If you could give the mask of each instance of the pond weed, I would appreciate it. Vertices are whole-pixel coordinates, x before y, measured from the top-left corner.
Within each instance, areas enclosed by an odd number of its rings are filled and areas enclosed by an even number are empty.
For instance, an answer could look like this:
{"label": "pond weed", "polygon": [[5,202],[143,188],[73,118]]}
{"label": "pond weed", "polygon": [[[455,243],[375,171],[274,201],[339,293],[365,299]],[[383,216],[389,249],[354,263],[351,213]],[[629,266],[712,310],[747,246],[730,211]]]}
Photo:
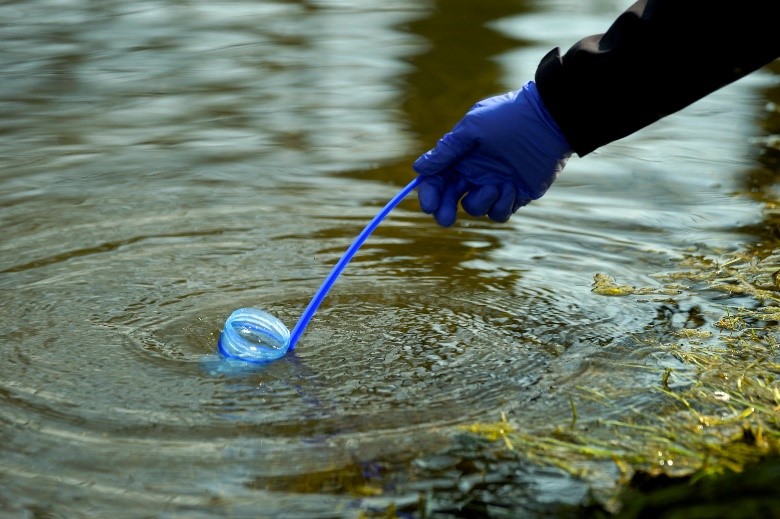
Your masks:
{"label": "pond weed", "polygon": [[766,244],[746,252],[692,253],[679,261],[681,269],[655,276],[663,285],[659,287],[637,287],[621,284],[607,274],[595,274],[593,292],[604,296],[668,295],[686,285],[685,290],[725,292],[728,296],[722,306],[722,315],[707,328],[682,328],[652,346],[679,361],[679,366],[635,366],[647,370],[658,370],[657,386],[643,388],[662,397],[662,405],[652,413],[627,410],[617,419],[589,418],[578,411],[576,401],[585,401],[608,408],[614,399],[610,387],[575,387],[569,396],[572,414],[568,421],[537,430],[528,430],[509,422],[505,416],[495,423],[468,425],[463,430],[491,441],[499,441],[528,461],[559,468],[574,477],[589,481],[604,476],[604,463],[615,465],[618,476],[611,487],[601,484],[592,495],[602,513],[612,515],[624,508],[624,501],[636,484],[636,479],[696,482],[716,477],[729,478],[759,464],[780,458],[780,345],[777,338],[780,325],[780,287],[777,281],[780,270],[780,254],[774,253],[774,244]]}

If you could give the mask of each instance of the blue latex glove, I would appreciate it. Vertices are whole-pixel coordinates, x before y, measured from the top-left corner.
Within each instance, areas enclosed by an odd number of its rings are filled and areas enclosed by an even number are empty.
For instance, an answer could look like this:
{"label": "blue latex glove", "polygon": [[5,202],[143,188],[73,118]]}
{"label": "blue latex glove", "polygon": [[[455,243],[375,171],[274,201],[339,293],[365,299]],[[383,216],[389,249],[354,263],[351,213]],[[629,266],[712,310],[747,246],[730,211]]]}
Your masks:
{"label": "blue latex glove", "polygon": [[436,147],[421,156],[415,161],[413,168],[423,178],[417,192],[422,211],[433,215],[441,226],[450,226],[456,221],[458,201],[471,216],[487,216],[494,221],[505,222],[518,209],[543,195],[563,168],[572,151],[561,131],[543,104],[534,82],[528,82],[519,90],[484,100],[474,105],[461,121],[437,143]]}

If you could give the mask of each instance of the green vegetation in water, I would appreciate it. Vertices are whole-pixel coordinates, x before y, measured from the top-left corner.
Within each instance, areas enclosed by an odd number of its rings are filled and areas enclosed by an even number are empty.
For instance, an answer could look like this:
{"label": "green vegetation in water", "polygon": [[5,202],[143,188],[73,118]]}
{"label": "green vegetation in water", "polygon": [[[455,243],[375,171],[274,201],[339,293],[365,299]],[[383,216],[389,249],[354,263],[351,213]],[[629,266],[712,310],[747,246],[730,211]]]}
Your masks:
{"label": "green vegetation in water", "polygon": [[[634,370],[646,370],[656,382],[628,389],[609,386],[571,388],[568,414],[557,422],[534,428],[519,419],[516,424],[503,413],[493,422],[460,425],[460,434],[439,454],[416,459],[407,465],[401,460],[386,461],[383,473],[399,479],[399,487],[409,491],[406,499],[380,491],[396,484],[383,476],[373,481],[353,480],[347,485],[353,495],[362,495],[366,507],[363,517],[394,517],[410,513],[417,517],[493,517],[544,516],[585,518],[778,516],[780,500],[775,489],[780,479],[780,282],[780,241],[739,253],[691,253],[679,261],[677,270],[657,275],[660,287],[628,287],[605,275],[596,277],[594,286],[606,296],[641,296],[637,301],[669,300],[670,295],[714,290],[733,295],[740,306],[724,304],[721,317],[710,316],[710,323],[673,331],[659,340],[637,338],[640,344],[677,361],[672,364],[631,365]],[[537,472],[543,477],[566,477],[589,490],[579,503],[538,502],[532,482]],[[622,408],[626,391],[651,393],[638,400],[656,402],[651,411]]]}
{"label": "green vegetation in water", "polygon": [[[630,366],[635,370],[642,370],[657,382],[628,389],[613,387],[607,382],[597,387],[575,387],[569,396],[570,416],[560,418],[560,423],[533,428],[522,422],[514,423],[502,413],[495,422],[465,424],[452,445],[439,455],[416,460],[406,472],[411,482],[419,481],[418,501],[399,502],[367,517],[394,517],[399,509],[423,517],[499,517],[534,516],[620,518],[651,517],[683,518],[780,517],[780,344],[780,202],[774,189],[780,160],[776,134],[768,139],[762,155],[763,170],[751,173],[751,182],[763,175],[763,190],[751,189],[750,194],[765,205],[761,242],[742,251],[692,250],[677,262],[674,271],[657,274],[658,286],[640,287],[620,283],[607,273],[595,273],[591,291],[602,296],[636,298],[637,302],[673,303],[689,294],[720,292],[724,297],[720,315],[709,313],[710,324],[693,321],[658,338],[636,338],[639,344],[675,362]],[[522,473],[535,474],[531,467],[549,468],[589,487],[588,497],[577,503],[540,503]],[[650,412],[620,407],[628,391],[651,393],[637,400],[659,402]],[[776,133],[780,125],[780,111],[774,106],[766,130]]]}
{"label": "green vegetation in water", "polygon": [[[778,330],[780,323],[780,255],[775,242],[740,253],[723,254],[716,258],[692,254],[680,261],[681,270],[657,275],[664,287],[639,288],[620,284],[606,274],[596,274],[593,292],[607,296],[668,295],[686,290],[718,290],[737,297],[741,306],[724,306],[722,317],[713,325],[714,331],[697,328],[677,330],[673,342],[651,346],[677,358],[680,368],[643,368],[657,371],[657,386],[645,388],[662,396],[662,404],[655,414],[624,412],[621,419],[588,420],[578,415],[576,401],[587,401],[608,407],[613,400],[607,389],[578,388],[578,393],[571,395],[571,418],[545,430],[526,431],[514,426],[503,417],[495,423],[472,424],[464,427],[467,432],[502,444],[522,457],[543,465],[553,465],[576,477],[586,480],[606,471],[605,463],[617,467],[620,476],[611,489],[602,489],[594,494],[603,514],[637,512],[623,503],[636,502],[638,487],[671,486],[670,481],[684,481],[687,492],[714,486],[725,477],[729,482],[749,466],[752,473],[766,469],[767,474],[780,475],[780,365]],[[685,490],[676,489],[667,498],[681,500]]]}

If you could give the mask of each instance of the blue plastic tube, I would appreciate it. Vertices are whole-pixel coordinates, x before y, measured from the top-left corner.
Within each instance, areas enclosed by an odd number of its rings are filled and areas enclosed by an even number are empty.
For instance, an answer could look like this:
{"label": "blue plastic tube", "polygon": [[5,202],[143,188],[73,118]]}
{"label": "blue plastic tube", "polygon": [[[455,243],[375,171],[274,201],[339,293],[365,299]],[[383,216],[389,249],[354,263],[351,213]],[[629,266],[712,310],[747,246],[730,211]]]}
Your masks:
{"label": "blue plastic tube", "polygon": [[385,206],[368,224],[355,239],[330,272],[299,319],[292,331],[289,340],[289,351],[293,350],[309,322],[335,281],[358,250],[374,230],[396,205],[417,187],[420,182],[420,177],[415,177],[412,181],[390,200]]}

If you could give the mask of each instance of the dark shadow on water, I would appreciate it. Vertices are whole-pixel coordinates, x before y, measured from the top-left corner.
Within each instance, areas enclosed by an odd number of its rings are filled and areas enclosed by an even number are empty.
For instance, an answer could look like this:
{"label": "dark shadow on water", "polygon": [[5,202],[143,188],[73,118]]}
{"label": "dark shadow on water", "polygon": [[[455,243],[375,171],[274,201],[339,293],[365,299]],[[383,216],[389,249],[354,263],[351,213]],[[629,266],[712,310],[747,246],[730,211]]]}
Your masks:
{"label": "dark shadow on water", "polygon": [[[359,181],[372,180],[404,186],[414,174],[411,165],[417,154],[433,146],[438,138],[455,124],[475,101],[507,89],[501,82],[501,67],[493,58],[498,55],[522,46],[523,42],[508,37],[490,28],[488,22],[528,11],[529,7],[522,1],[490,0],[476,3],[469,0],[440,0],[431,3],[433,8],[423,17],[409,23],[403,29],[421,37],[425,43],[423,52],[407,59],[412,66],[408,75],[402,78],[401,108],[404,115],[404,123],[418,140],[419,146],[414,154],[371,169],[343,172],[338,175]],[[518,280],[514,273],[497,279],[461,264],[474,257],[474,250],[468,243],[471,239],[485,244],[478,250],[482,256],[501,246],[500,238],[478,230],[486,224],[501,229],[499,224],[478,223],[475,230],[460,226],[457,230],[439,228],[430,217],[422,224],[398,227],[383,224],[373,233],[377,239],[395,239],[403,242],[375,244],[370,239],[352,262],[379,260],[394,263],[392,258],[398,258],[397,267],[411,269],[421,275],[449,278],[451,283],[481,290],[486,282],[508,289]],[[336,238],[348,239],[358,233],[366,222],[357,221],[349,227],[342,225],[321,230],[313,238],[319,243],[332,243]],[[415,192],[400,207],[418,210]],[[323,253],[339,254],[339,246],[324,248]],[[398,217],[391,213],[389,220]],[[382,206],[379,200],[377,210]]]}
{"label": "dark shadow on water", "polygon": [[413,69],[406,79],[405,97],[402,107],[412,130],[420,139],[421,151],[431,147],[442,134],[451,128],[474,102],[507,89],[500,81],[501,67],[492,58],[511,49],[522,47],[523,43],[501,34],[487,26],[490,21],[519,14],[528,10],[524,2],[509,2],[498,0],[475,2],[468,0],[439,0],[433,15],[410,24],[409,30],[425,39],[430,44],[427,51],[412,58]]}

